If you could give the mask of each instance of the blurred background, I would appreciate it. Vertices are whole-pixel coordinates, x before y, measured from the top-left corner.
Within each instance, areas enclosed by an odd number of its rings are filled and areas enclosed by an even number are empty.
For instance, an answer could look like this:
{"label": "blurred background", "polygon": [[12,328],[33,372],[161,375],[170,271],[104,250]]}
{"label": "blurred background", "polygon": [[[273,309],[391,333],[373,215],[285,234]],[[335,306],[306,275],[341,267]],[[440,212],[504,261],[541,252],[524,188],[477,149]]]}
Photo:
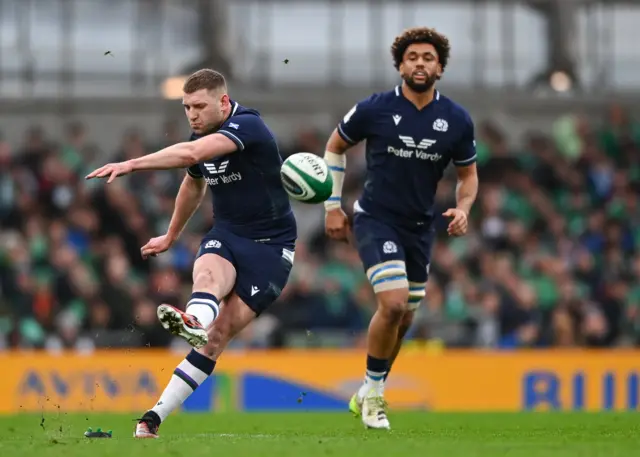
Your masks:
{"label": "blurred background", "polygon": [[[420,309],[408,345],[501,348],[565,346],[634,346],[640,343],[640,139],[640,55],[637,50],[640,5],[632,1],[543,0],[461,1],[323,0],[0,0],[0,349],[30,348],[91,350],[104,347],[182,347],[156,323],[155,308],[161,302],[183,307],[190,293],[192,262],[201,237],[213,223],[208,197],[178,244],[158,260],[142,261],[138,249],[151,237],[165,233],[183,171],[135,174],[110,185],[82,180],[88,171],[107,162],[137,157],[187,138],[188,129],[179,100],[183,77],[204,66],[220,70],[228,77],[232,99],[258,109],[278,136],[283,157],[300,150],[323,154],[325,141],[337,122],[354,103],[374,91],[388,90],[399,82],[388,51],[394,37],[410,26],[430,26],[450,36],[453,57],[438,88],[470,110],[476,123],[481,188],[467,237],[449,240],[441,220],[425,302]],[[293,276],[278,302],[233,343],[235,348],[296,347],[359,347],[375,303],[354,248],[324,239],[322,206],[295,205],[300,231]],[[348,210],[362,188],[364,161],[362,146],[350,152],[344,204]],[[454,204],[455,175],[450,173],[439,187],[438,205],[443,210]]]}

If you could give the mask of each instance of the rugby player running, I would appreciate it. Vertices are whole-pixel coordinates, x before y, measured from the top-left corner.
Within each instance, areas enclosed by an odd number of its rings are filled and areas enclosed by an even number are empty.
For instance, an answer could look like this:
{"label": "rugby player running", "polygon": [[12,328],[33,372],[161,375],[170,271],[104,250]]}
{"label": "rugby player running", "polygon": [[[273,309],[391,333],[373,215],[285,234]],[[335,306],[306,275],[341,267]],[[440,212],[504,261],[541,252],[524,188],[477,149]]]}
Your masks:
{"label": "rugby player running", "polygon": [[424,297],[429,270],[430,254],[435,235],[434,222],[437,216],[434,207],[437,185],[450,161],[457,170],[456,207],[445,210],[443,216],[450,219],[447,232],[451,236],[462,236],[467,232],[468,216],[478,191],[478,183],[473,122],[466,110],[436,90],[435,84],[441,77],[449,60],[450,46],[448,38],[430,28],[411,28],[397,37],[390,48],[394,64],[402,79],[402,84],[387,92],[377,93],[358,103],[349,111],[330,136],[324,157],[330,168],[334,183],[333,194],[326,204],[325,230],[328,236],[337,240],[346,240],[351,229],[341,205],[342,188],[346,165],[346,150],[366,139],[367,174],[362,194],[354,206],[353,235],[364,269],[376,295],[377,309],[369,325],[367,343],[366,374],[362,386],[352,398],[349,407],[363,422],[366,428],[390,429],[384,393],[385,380],[400,350],[403,338],[412,323],[415,311]]}

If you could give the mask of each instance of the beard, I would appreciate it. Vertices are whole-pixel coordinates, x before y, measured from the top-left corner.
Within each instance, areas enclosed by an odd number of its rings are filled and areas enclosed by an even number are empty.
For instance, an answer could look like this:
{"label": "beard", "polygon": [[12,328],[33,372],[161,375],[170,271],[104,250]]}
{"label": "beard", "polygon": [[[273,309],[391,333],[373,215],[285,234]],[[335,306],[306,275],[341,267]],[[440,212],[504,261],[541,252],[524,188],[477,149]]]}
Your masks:
{"label": "beard", "polygon": [[437,75],[428,75],[424,82],[416,82],[412,75],[404,76],[403,75],[403,79],[409,88],[418,93],[423,93],[429,91],[434,85],[437,79]]}

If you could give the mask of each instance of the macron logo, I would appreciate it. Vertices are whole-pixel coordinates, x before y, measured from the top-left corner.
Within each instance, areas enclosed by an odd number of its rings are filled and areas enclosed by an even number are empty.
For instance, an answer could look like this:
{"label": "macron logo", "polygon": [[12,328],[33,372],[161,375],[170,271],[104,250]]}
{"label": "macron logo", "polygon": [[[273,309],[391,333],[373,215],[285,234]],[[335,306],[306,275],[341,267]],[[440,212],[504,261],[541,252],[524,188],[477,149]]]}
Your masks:
{"label": "macron logo", "polygon": [[408,136],[404,136],[400,135],[399,137],[407,147],[412,148],[427,149],[436,143],[436,140],[426,139],[422,139],[417,145],[412,137]]}
{"label": "macron logo", "polygon": [[395,124],[397,126],[401,120],[402,117],[401,116],[396,114],[392,116]]}
{"label": "macron logo", "polygon": [[253,296],[259,292],[260,291],[258,287],[254,286],[252,286],[251,289],[251,296]]}
{"label": "macron logo", "polygon": [[204,163],[204,166],[207,171],[211,174],[220,174],[225,172],[229,162],[230,161],[226,160],[219,164],[218,168],[213,164],[208,163]]}

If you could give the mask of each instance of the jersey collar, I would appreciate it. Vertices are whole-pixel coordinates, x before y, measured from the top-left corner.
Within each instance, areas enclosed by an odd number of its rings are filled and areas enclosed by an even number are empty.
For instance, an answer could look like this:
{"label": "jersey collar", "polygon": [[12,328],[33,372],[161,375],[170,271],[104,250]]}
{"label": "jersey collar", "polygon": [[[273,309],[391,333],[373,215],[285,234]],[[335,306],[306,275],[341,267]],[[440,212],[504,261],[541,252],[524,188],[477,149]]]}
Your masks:
{"label": "jersey collar", "polygon": [[239,104],[236,102],[232,100],[230,100],[230,102],[232,105],[232,109],[230,114],[229,117],[231,117],[235,115],[237,110],[238,110]]}
{"label": "jersey collar", "polygon": [[[397,85],[394,90],[396,97],[399,97],[407,101],[409,100],[405,98],[401,90],[401,86]],[[426,106],[430,106],[434,104],[439,101],[440,97],[440,93],[436,88],[434,91],[434,96],[433,101]]]}
{"label": "jersey collar", "polygon": [[[395,95],[399,97],[403,97],[403,95],[401,91],[401,87],[400,85],[396,85],[394,91],[395,91]],[[438,90],[436,89],[434,92],[434,101],[438,101],[440,98],[440,94]]]}

